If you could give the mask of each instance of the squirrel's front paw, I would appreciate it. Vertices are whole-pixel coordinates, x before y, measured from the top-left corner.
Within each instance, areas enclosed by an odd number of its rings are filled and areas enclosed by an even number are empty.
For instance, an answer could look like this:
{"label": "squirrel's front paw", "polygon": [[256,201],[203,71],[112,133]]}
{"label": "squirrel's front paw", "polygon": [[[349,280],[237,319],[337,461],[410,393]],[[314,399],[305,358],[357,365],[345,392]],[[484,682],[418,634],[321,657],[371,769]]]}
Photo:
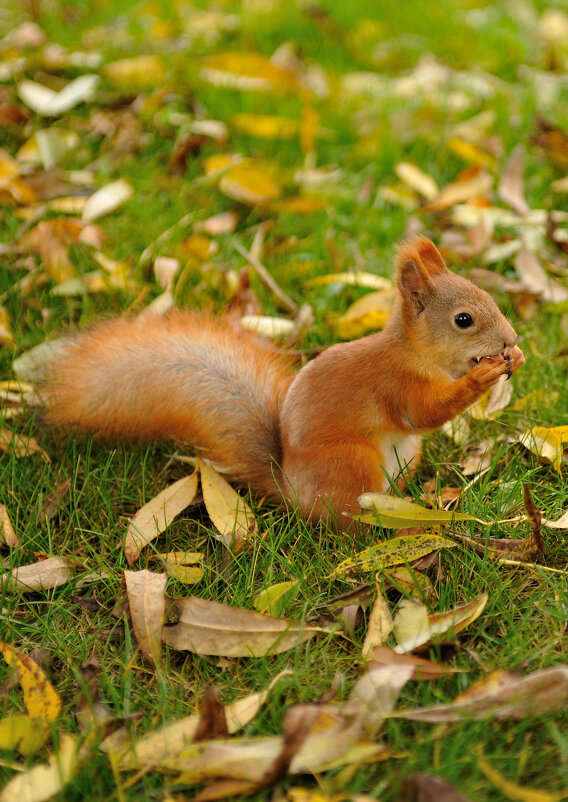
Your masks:
{"label": "squirrel's front paw", "polygon": [[501,375],[511,375],[511,359],[506,359],[504,355],[500,353],[493,356],[483,357],[472,367],[467,375],[468,382],[476,394],[480,395],[490,389],[498,380]]}
{"label": "squirrel's front paw", "polygon": [[526,360],[522,351],[518,346],[514,346],[513,348],[504,350],[504,359],[508,366],[508,369],[507,373],[509,378],[524,364]]}

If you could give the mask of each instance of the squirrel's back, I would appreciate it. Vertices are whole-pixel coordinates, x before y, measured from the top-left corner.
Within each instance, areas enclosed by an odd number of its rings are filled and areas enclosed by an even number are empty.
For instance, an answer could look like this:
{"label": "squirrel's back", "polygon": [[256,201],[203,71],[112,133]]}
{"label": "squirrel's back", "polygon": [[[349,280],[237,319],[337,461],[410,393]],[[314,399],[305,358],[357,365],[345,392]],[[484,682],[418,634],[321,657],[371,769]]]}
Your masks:
{"label": "squirrel's back", "polygon": [[238,331],[230,324],[204,313],[176,311],[165,317],[147,316],[140,319],[120,319],[104,322],[69,342],[69,346],[51,367],[50,378],[43,389],[48,399],[47,419],[54,424],[67,425],[108,438],[151,440],[165,438],[194,447],[217,467],[239,481],[250,484],[271,497],[279,497],[278,466],[281,462],[281,444],[279,432],[279,409],[294,374],[288,358],[269,343],[246,331]]}

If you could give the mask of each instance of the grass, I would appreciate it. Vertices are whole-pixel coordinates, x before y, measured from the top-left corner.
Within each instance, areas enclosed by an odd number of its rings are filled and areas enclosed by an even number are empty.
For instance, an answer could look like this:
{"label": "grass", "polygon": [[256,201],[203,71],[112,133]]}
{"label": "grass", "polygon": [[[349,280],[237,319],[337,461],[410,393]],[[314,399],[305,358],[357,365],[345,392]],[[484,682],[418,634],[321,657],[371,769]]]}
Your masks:
{"label": "grass", "polygon": [[[78,170],[94,162],[97,185],[125,176],[134,188],[134,198],[102,221],[105,255],[127,263],[132,280],[127,289],[69,297],[54,296],[49,280],[21,289],[30,264],[7,254],[0,275],[0,297],[13,327],[15,346],[0,348],[1,378],[10,378],[12,358],[38,342],[157,297],[160,291],[149,270],[138,266],[141,251],[191,210],[198,220],[231,208],[241,215],[236,235],[248,248],[263,211],[241,205],[199,182],[205,157],[226,151],[264,158],[279,169],[280,180],[292,191],[292,177],[306,157],[298,141],[261,140],[232,131],[229,144],[206,141],[180,176],[167,170],[175,144],[185,131],[175,114],[229,122],[237,111],[299,117],[303,102],[291,94],[237,91],[205,84],[195,77],[195,66],[204,54],[243,49],[271,55],[284,41],[292,41],[306,64],[324,69],[331,95],[312,99],[323,132],[316,149],[317,166],[342,169],[341,182],[324,186],[325,210],[308,215],[272,214],[263,258],[287,293],[313,305],[317,322],[300,345],[306,348],[334,341],[328,320],[361,294],[361,290],[305,287],[309,277],[359,265],[389,276],[394,248],[410,218],[409,210],[384,200],[378,189],[395,182],[394,167],[402,160],[413,161],[443,185],[468,166],[447,144],[455,125],[489,108],[497,115],[491,131],[502,143],[493,172],[497,179],[510,150],[518,141],[527,145],[526,192],[530,208],[563,208],[549,183],[563,174],[532,142],[537,112],[559,127],[568,125],[565,87],[547,102],[520,67],[547,69],[550,54],[545,41],[511,4],[467,1],[426,4],[416,0],[390,5],[381,16],[372,2],[325,2],[311,7],[256,0],[196,4],[199,11],[237,15],[239,27],[194,34],[193,13],[184,3],[69,3],[40,1],[25,11],[15,2],[2,13],[3,35],[34,13],[49,42],[102,53],[103,63],[140,53],[157,52],[168,67],[167,93],[149,78],[142,94],[115,86],[103,75],[98,103],[111,133],[93,133],[93,119],[84,106],[70,112],[57,123],[81,132],[81,145],[62,158],[61,169]],[[0,502],[6,506],[23,546],[3,555],[6,568],[28,564],[43,554],[75,557],[79,567],[75,578],[56,590],[33,594],[6,593],[2,600],[2,639],[41,659],[65,706],[53,733],[77,732],[77,698],[85,680],[80,667],[94,660],[101,701],[113,716],[137,716],[127,725],[135,737],[197,710],[206,684],[216,685],[226,703],[264,687],[284,667],[292,670],[244,734],[278,734],[286,707],[325,696],[338,671],[342,676],[338,695],[345,698],[360,672],[364,625],[344,640],[322,635],[288,653],[265,659],[223,661],[165,649],[163,671],[152,672],[139,653],[124,608],[122,539],[128,517],[187,469],[168,460],[170,446],[110,446],[56,435],[30,413],[7,425],[37,438],[51,459],[0,454]],[[443,553],[434,609],[444,610],[486,591],[490,600],[482,616],[461,634],[454,654],[435,646],[432,659],[450,660],[470,671],[434,682],[407,684],[399,705],[420,706],[452,700],[488,671],[503,669],[524,673],[566,662],[566,576],[498,564],[459,548]],[[516,721],[464,722],[442,728],[390,719],[382,732],[393,758],[352,771],[335,771],[320,780],[324,792],[364,793],[386,801],[400,799],[403,778],[420,772],[439,775],[478,802],[507,798],[486,779],[479,766],[480,752],[510,781],[565,794],[568,783],[567,711],[555,714]],[[335,566],[368,543],[368,537],[340,536],[253,500],[262,535],[251,554],[227,555],[203,510],[190,508],[141,556],[136,568],[159,569],[151,553],[182,549],[206,551],[208,571],[195,589],[170,580],[168,594],[200,596],[251,609],[254,595],[278,581],[299,580],[300,592],[286,613],[294,619],[307,618],[350,585],[328,578]],[[469,489],[459,508],[493,521],[520,511],[523,483],[529,481],[536,503],[550,519],[568,507],[564,477],[507,439],[531,426],[568,425],[564,344],[567,318],[564,307],[541,306],[532,318],[521,320],[507,295],[499,299],[518,331],[529,362],[514,379],[515,399],[539,390],[540,395],[523,412],[507,411],[496,421],[475,423],[475,440],[493,443],[495,457],[491,471]],[[163,799],[169,782],[154,772],[134,779],[113,773],[105,756],[96,752],[60,799]],[[221,310],[228,297],[226,271],[243,265],[228,235],[217,237],[218,252],[205,263],[185,256],[190,278],[181,292],[183,305]],[[466,100],[461,108],[438,94],[396,96],[394,82],[414,70],[426,52],[460,73],[453,88]],[[423,482],[437,476],[442,486],[466,483],[457,468],[464,451],[439,432],[428,437],[413,490],[417,498]],[[48,69],[34,48],[23,51],[25,78],[73,77],[81,71]],[[385,82],[375,93],[345,95],[345,75],[370,70]],[[546,531],[545,564],[563,569],[568,558],[564,532]],[[15,243],[25,226],[15,205],[0,206],[2,243]],[[48,123],[33,114],[26,131],[0,130],[0,146],[13,156],[29,134]],[[55,517],[46,520],[42,507],[53,488],[71,478],[70,494]],[[20,689],[6,682],[1,693],[3,716],[24,710]],[[422,223],[437,241],[448,224],[446,216],[422,216]],[[80,274],[93,268],[90,251],[77,245],[72,254]],[[497,76],[486,96],[463,85],[488,73]],[[181,256],[186,227],[163,246],[162,254]],[[524,534],[522,527],[496,523],[490,533],[497,538]],[[273,297],[253,278],[264,312],[277,312]],[[7,781],[17,755],[3,752],[0,772]],[[133,132],[116,159],[117,138],[129,124]],[[513,278],[513,264],[503,261],[497,271]],[[313,785],[313,780],[293,778],[282,786]],[[103,577],[87,585],[80,581],[90,571]],[[1,664],[0,682],[11,673]]]}

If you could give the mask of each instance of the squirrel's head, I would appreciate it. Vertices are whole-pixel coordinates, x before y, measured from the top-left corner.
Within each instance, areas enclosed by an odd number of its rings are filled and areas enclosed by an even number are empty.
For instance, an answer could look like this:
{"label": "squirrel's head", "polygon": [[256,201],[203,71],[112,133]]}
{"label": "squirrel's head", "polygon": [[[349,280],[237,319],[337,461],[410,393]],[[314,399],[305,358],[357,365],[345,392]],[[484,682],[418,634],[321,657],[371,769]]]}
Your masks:
{"label": "squirrel's head", "polygon": [[467,280],[449,271],[440,253],[432,241],[425,237],[420,236],[401,246],[396,263],[396,276],[400,297],[400,318],[406,334],[418,355],[436,365],[455,379],[465,375],[480,358],[502,353],[506,356],[516,343],[517,335],[490,295]]}

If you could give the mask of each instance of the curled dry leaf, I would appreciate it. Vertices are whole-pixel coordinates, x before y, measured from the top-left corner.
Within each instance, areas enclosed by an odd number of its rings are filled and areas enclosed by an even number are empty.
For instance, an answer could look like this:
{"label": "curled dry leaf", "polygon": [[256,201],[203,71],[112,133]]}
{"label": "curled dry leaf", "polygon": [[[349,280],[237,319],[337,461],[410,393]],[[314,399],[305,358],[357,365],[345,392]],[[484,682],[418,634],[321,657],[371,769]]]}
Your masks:
{"label": "curled dry leaf", "polygon": [[481,614],[487,603],[489,596],[485,593],[481,593],[470,602],[441,613],[428,614],[423,605],[412,599],[403,599],[394,620],[394,631],[398,641],[395,651],[399,654],[403,654],[426,644],[433,638],[447,635],[453,637],[473,622]]}
{"label": "curled dry leaf", "polygon": [[357,681],[350,694],[344,709],[344,714],[359,723],[366,735],[375,738],[386,717],[390,715],[393,711],[402,689],[411,678],[413,673],[412,666],[392,665],[372,668]]}
{"label": "curled dry leaf", "polygon": [[43,719],[48,722],[54,721],[60,714],[62,705],[61,700],[57,693],[38,664],[27,655],[15,649],[12,645],[0,642],[0,651],[8,664],[15,669],[23,691],[24,703],[30,716]]}
{"label": "curled dry leaf", "polygon": [[534,672],[523,677],[519,677],[513,674],[503,674],[497,684],[491,679],[472,686],[476,692],[470,696],[463,694],[451,703],[393,713],[393,716],[410,720],[437,723],[455,722],[465,719],[481,720],[487,718],[503,719],[508,718],[521,719],[531,715],[538,715],[563,709],[568,701],[568,666],[559,666]]}
{"label": "curled dry leaf", "polygon": [[172,484],[146,504],[135,514],[129,524],[124,545],[125,556],[130,566],[137,559],[142,549],[168,527],[172,520],[191,504],[195,497],[197,489],[197,471],[190,475],[183,478]]}
{"label": "curled dry leaf", "polygon": [[191,651],[198,654],[232,657],[257,657],[284,652],[312,637],[317,632],[322,632],[326,630],[281,618],[268,616],[242,608],[231,607],[221,603],[190,596],[175,601],[174,608],[178,615],[178,624],[164,627],[162,634],[163,641],[174,649]]}
{"label": "curled dry leaf", "polygon": [[381,666],[402,665],[409,666],[414,670],[410,679],[417,680],[423,680],[438,679],[449,674],[464,672],[468,670],[438,663],[417,656],[398,653],[384,645],[374,647],[370,653],[371,661],[371,666],[376,667]]}
{"label": "curled dry leaf", "polygon": [[367,631],[362,649],[362,653],[364,657],[368,657],[372,652],[375,647],[380,646],[384,643],[392,631],[393,623],[392,616],[387,602],[381,592],[379,585],[377,583],[376,592],[376,598],[369,617]]}
{"label": "curled dry leaf", "polygon": [[146,570],[140,571],[124,571],[130,613],[135,635],[143,654],[152,665],[159,666],[161,661],[161,636],[166,607],[165,589],[167,581],[167,576]]}
{"label": "curled dry leaf", "polygon": [[0,586],[7,584],[10,589],[21,591],[39,591],[51,589],[63,585],[72,577],[74,569],[73,563],[70,559],[61,557],[51,557],[32,564],[17,567],[6,573],[0,575]]}
{"label": "curled dry leaf", "polygon": [[233,548],[238,552],[242,547],[244,541],[252,536],[257,528],[253,512],[243,498],[210,466],[204,463],[200,463],[201,485],[204,503],[212,522],[221,535],[223,542],[234,543]]}
{"label": "curled dry leaf", "polygon": [[0,504],[0,544],[2,543],[12,548],[16,548],[20,545],[20,541],[14,530],[13,526],[11,522],[7,508],[2,504]]}

